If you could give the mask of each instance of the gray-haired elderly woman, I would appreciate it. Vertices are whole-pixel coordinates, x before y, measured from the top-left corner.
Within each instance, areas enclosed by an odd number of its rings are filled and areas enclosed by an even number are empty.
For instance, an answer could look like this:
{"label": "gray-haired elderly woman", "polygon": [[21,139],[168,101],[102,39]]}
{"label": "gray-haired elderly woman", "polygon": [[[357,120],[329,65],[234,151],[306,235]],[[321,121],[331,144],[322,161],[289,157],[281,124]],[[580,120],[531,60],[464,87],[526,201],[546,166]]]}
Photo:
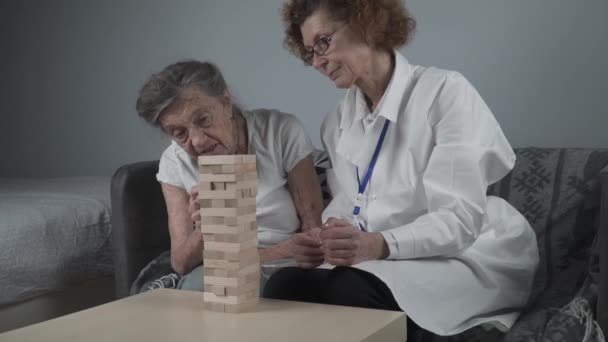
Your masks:
{"label": "gray-haired elderly woman", "polygon": [[171,137],[172,142],[162,155],[156,180],[160,182],[167,206],[171,245],[171,263],[174,270],[183,276],[177,288],[203,291],[202,261],[203,235],[195,226],[201,222],[197,200],[198,169],[197,156],[206,155],[256,154],[259,189],[256,199],[257,209],[258,236],[261,263],[293,257],[292,241],[300,235],[310,235],[312,228],[319,227],[322,208],[322,199],[319,181],[314,169],[312,153],[313,147],[301,124],[294,116],[274,110],[260,109],[249,111],[242,110],[233,102],[231,94],[219,69],[211,63],[195,61],[186,61],[173,64],[151,77],[141,89],[136,107],[139,115]]}

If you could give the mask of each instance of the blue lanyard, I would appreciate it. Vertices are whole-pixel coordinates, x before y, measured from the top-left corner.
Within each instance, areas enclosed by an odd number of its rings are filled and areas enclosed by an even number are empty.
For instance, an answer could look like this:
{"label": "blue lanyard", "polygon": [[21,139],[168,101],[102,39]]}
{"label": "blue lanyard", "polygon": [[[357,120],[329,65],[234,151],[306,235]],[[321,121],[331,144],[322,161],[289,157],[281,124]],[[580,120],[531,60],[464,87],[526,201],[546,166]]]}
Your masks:
{"label": "blue lanyard", "polygon": [[372,174],[380,151],[386,134],[387,129],[390,123],[389,119],[385,119],[385,123],[380,136],[372,158],[367,170],[367,172],[363,180],[362,184],[359,177],[359,171],[357,166],[356,168],[357,178],[358,186],[359,184],[358,193],[353,212],[355,216],[359,214],[364,192],[370,179]]}

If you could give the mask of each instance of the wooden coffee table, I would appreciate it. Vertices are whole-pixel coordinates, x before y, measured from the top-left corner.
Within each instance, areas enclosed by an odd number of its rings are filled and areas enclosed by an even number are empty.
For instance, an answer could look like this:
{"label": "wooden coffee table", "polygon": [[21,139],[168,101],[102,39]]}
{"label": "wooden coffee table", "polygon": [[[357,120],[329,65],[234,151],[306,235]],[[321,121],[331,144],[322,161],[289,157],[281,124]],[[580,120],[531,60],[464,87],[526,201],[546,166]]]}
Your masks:
{"label": "wooden coffee table", "polygon": [[261,299],[255,312],[235,314],[206,311],[203,307],[202,293],[196,292],[159,289],[23,328],[0,334],[0,341],[92,341],[198,341],[261,341],[265,342],[278,341],[349,341],[406,341],[406,317],[404,313],[398,312],[275,300]]}

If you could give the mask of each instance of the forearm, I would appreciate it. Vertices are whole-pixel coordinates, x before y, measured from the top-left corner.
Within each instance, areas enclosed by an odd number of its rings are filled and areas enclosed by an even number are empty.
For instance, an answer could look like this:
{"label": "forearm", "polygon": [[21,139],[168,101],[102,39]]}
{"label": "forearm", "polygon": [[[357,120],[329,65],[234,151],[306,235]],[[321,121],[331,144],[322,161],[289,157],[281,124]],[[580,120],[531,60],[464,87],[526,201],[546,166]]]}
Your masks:
{"label": "forearm", "polygon": [[288,187],[293,199],[294,205],[301,221],[301,226],[304,232],[315,227],[320,227],[321,223],[321,215],[323,211],[323,203],[319,179],[314,169],[314,164],[311,154],[298,163],[288,175]]}
{"label": "forearm", "polygon": [[409,259],[456,255],[469,246],[475,241],[477,229],[471,228],[458,219],[456,215],[451,212],[432,212],[421,216],[412,222],[408,224],[383,231],[381,233],[385,238],[389,247],[389,259]]}
{"label": "forearm", "polygon": [[197,228],[189,235],[187,239],[172,248],[172,266],[174,267],[175,271],[181,274],[186,274],[202,262],[203,258],[203,241],[202,234]]}
{"label": "forearm", "polygon": [[313,228],[319,227],[322,225],[321,220],[321,216],[323,211],[322,204],[318,205],[311,201],[302,198],[294,199],[294,203],[300,219],[302,231],[306,232],[307,231]]}

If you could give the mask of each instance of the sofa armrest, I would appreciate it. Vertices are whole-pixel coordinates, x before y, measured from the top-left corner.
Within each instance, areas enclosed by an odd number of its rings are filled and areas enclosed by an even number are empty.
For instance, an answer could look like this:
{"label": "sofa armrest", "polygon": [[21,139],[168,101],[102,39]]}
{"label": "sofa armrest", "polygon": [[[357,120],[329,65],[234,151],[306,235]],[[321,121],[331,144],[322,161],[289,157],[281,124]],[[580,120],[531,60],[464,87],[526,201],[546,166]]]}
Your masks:
{"label": "sofa armrest", "polygon": [[597,320],[604,333],[608,333],[608,172],[600,173],[600,178],[602,190],[602,194],[600,208],[600,223],[598,232],[599,236],[599,267],[600,271],[597,310]]}
{"label": "sofa armrest", "polygon": [[158,161],[149,161],[130,164],[120,167],[112,177],[111,188],[112,222],[112,234],[113,254],[115,269],[116,294],[119,299],[128,296],[130,287],[140,271],[147,263],[164,251],[170,249],[170,241],[166,206],[160,185],[155,176],[158,170]]}

